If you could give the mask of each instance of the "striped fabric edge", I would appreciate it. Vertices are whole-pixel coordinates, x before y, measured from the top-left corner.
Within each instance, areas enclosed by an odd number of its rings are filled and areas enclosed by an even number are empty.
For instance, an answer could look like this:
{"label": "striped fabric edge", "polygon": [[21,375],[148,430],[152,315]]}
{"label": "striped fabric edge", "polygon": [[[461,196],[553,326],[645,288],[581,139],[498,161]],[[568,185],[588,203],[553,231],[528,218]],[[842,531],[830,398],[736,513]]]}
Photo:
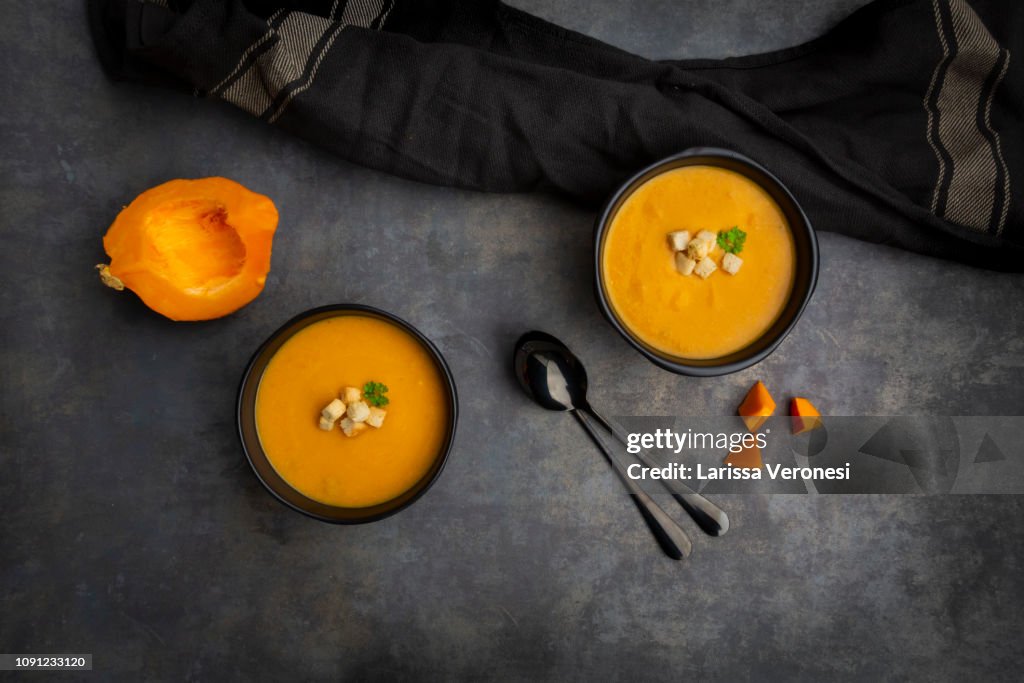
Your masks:
{"label": "striped fabric edge", "polygon": [[310,58],[302,77],[293,81],[282,91],[281,96],[276,99],[272,107],[268,109],[265,117],[269,123],[273,123],[277,120],[294,98],[309,88],[315,78],[321,62],[337,36],[348,25],[341,23],[336,23],[333,27],[322,39],[323,45],[316,52],[316,58]]}
{"label": "striped fabric edge", "polygon": [[395,0],[335,0],[327,17],[296,11],[278,10],[267,19],[267,31],[242,52],[234,67],[209,93],[233,104],[253,115],[273,123],[277,121],[292,101],[311,86],[325,56],[342,30],[349,25],[379,30],[393,8]]}
{"label": "striped fabric edge", "polygon": [[1010,173],[1004,157],[1000,136],[991,123],[992,102],[1008,68],[1010,53],[997,43],[978,16],[965,0],[932,0],[934,18],[942,55],[935,67],[923,102],[927,117],[926,137],[938,163],[938,174],[932,197],[931,212],[950,221],[977,231],[1001,234],[1007,221],[1011,197]]}
{"label": "striped fabric edge", "polygon": [[286,11],[282,8],[274,12],[266,21],[268,29],[263,35],[243,51],[234,68],[219,82],[207,91],[211,95],[218,96],[238,78],[243,72],[249,68],[257,55],[267,48],[276,34],[276,26]]}

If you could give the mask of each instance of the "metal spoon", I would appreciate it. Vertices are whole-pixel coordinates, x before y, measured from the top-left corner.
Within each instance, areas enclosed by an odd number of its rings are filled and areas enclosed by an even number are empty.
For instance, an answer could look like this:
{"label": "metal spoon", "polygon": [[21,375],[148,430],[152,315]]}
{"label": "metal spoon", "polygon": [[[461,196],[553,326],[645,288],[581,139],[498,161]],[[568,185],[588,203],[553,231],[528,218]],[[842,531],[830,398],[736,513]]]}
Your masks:
{"label": "metal spoon", "polygon": [[601,439],[580,406],[586,406],[586,373],[579,361],[553,338],[543,333],[534,332],[523,335],[517,344],[514,360],[515,373],[521,385],[536,402],[546,409],[571,412],[601,451],[628,491],[663,550],[669,557],[678,560],[689,555],[692,549],[691,541],[682,529],[635,482],[620,471],[611,452]]}
{"label": "metal spoon", "polygon": [[[622,430],[596,412],[586,398],[587,380],[586,373],[581,363],[561,341],[546,333],[534,331],[524,334],[517,343],[514,363],[517,379],[530,396],[542,406],[551,410],[572,411],[590,432],[593,427],[584,419],[586,413],[624,444],[628,442]],[[720,536],[729,529],[729,518],[721,509],[682,483],[675,480],[659,480],[702,529],[711,536]],[[636,457],[649,467],[660,466],[646,451],[641,450]],[[604,449],[603,443],[598,444]]]}

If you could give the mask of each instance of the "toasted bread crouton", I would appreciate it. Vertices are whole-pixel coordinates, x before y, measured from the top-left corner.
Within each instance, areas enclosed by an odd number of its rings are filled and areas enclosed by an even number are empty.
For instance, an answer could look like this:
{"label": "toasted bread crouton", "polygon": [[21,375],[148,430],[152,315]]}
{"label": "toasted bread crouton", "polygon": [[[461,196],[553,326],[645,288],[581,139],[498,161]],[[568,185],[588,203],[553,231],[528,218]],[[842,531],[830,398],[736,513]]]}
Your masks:
{"label": "toasted bread crouton", "polygon": [[743,263],[741,258],[732,253],[726,253],[722,260],[722,269],[734,276],[739,270]]}
{"label": "toasted bread crouton", "polygon": [[703,279],[705,279],[711,275],[717,268],[717,266],[711,258],[704,256],[697,264],[694,270],[695,273]]}
{"label": "toasted bread crouton", "polygon": [[370,416],[370,410],[368,405],[362,401],[357,401],[348,405],[347,412],[347,417],[354,422],[359,423],[363,422]]}
{"label": "toasted bread crouton", "polygon": [[322,417],[328,420],[332,423],[340,418],[345,413],[345,404],[339,399],[333,399],[328,405],[323,408],[321,413]]}
{"label": "toasted bread crouton", "polygon": [[690,258],[685,252],[677,252],[675,255],[675,266],[678,272],[683,275],[688,276],[692,274],[697,263],[694,259]]}
{"label": "toasted bread crouton", "polygon": [[668,233],[668,241],[673,251],[678,252],[685,251],[690,241],[690,232],[687,230],[681,230]]}
{"label": "toasted bread crouton", "polygon": [[712,245],[712,249],[717,243],[717,234],[711,231],[707,230],[702,230],[697,233],[696,237],[702,239],[708,240]]}
{"label": "toasted bread crouton", "polygon": [[692,259],[698,262],[708,256],[713,247],[713,242],[704,238],[696,237],[689,242],[687,249],[687,255]]}
{"label": "toasted bread crouton", "polygon": [[361,390],[355,387],[347,386],[341,391],[341,398],[345,404],[350,404],[361,400]]}
{"label": "toasted bread crouton", "polygon": [[358,436],[362,432],[368,428],[364,422],[355,422],[346,416],[340,420],[339,425],[343,434],[348,437]]}
{"label": "toasted bread crouton", "polygon": [[321,414],[318,425],[321,430],[328,431],[332,430],[335,424],[335,420],[331,420]]}
{"label": "toasted bread crouton", "polygon": [[380,428],[382,425],[386,416],[386,410],[376,407],[370,407],[369,411],[369,415],[366,420],[365,423],[374,428]]}

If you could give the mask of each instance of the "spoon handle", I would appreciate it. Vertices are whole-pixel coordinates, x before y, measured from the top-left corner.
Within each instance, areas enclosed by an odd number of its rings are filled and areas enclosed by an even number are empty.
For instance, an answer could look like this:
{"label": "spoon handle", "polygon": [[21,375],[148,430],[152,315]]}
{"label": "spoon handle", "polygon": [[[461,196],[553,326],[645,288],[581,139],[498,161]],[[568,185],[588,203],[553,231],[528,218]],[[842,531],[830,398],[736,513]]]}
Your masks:
{"label": "spoon handle", "polygon": [[672,518],[645,492],[631,479],[622,473],[613,456],[585,414],[578,410],[571,411],[604,455],[629,492],[631,497],[665,553],[673,559],[679,560],[690,555],[692,547],[690,539]]}
{"label": "spoon handle", "polygon": [[[703,531],[712,536],[721,536],[729,529],[729,521],[726,513],[700,494],[678,480],[663,480],[659,480]],[[585,409],[601,426],[611,433],[624,445],[628,445],[627,437],[618,426],[608,421],[589,405]],[[660,464],[646,451],[642,449],[635,456],[648,467],[656,467]]]}

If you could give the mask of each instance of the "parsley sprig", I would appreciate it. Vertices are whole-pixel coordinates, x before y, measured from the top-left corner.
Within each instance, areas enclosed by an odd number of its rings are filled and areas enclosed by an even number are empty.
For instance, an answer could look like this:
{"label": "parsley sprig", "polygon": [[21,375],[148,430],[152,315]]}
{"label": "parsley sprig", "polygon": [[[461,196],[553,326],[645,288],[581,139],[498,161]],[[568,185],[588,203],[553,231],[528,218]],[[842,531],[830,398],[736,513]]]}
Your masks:
{"label": "parsley sprig", "polygon": [[737,254],[742,251],[747,234],[736,226],[727,231],[720,231],[717,237],[717,243],[720,248],[729,253]]}
{"label": "parsley sprig", "polygon": [[382,383],[371,381],[365,384],[363,388],[363,399],[370,405],[381,408],[389,404],[389,398],[384,394],[388,391],[388,387]]}

